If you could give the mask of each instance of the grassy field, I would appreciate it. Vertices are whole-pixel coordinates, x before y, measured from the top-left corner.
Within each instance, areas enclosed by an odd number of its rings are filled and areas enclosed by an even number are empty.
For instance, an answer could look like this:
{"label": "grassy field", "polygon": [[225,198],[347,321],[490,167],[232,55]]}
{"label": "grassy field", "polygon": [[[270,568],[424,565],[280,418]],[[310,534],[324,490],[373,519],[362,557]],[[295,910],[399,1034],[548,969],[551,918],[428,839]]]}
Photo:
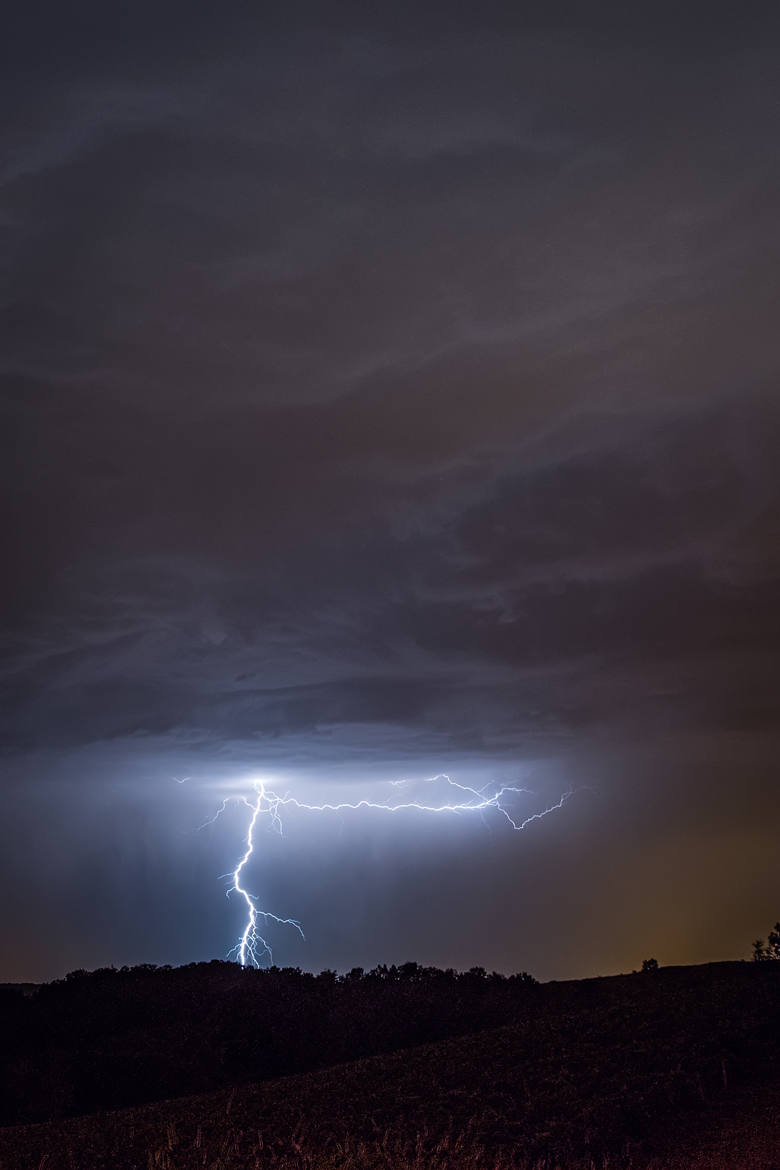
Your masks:
{"label": "grassy field", "polygon": [[264,1083],[48,1124],[0,1129],[0,1167],[4,1170],[256,1170],[263,1168],[323,1170],[477,1170],[619,1170],[780,1170],[780,1068],[777,1061],[780,972],[757,971],[748,964],[553,986],[526,1022]]}
{"label": "grassy field", "polygon": [[[667,1121],[649,1144],[626,1142],[624,1149],[599,1154],[542,1154],[546,1131],[506,1134],[511,1122],[466,1089],[455,1101],[434,1093],[435,1117],[432,1123],[403,1114],[404,1100],[392,1115],[374,1113],[375,1101],[365,1101],[365,1113],[351,1133],[348,1115],[360,1111],[360,1082],[386,1070],[345,1067],[332,1073],[290,1078],[259,1089],[244,1089],[72,1120],[64,1123],[0,1131],[0,1166],[5,1170],[195,1170],[258,1170],[267,1166],[283,1170],[549,1170],[780,1170],[780,1082],[743,1087]],[[556,1134],[573,1145],[583,1141],[581,1113]],[[334,1119],[321,1116],[329,1107],[337,1112]],[[465,1124],[457,1120],[472,1111]],[[357,1091],[357,1099],[341,1095]]]}

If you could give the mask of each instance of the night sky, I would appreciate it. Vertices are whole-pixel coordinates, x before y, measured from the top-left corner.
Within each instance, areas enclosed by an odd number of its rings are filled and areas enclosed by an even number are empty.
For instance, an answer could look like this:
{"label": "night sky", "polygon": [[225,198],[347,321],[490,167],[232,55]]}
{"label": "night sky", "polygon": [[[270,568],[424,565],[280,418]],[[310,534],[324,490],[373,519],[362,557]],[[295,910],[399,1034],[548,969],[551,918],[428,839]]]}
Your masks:
{"label": "night sky", "polygon": [[255,778],[310,799],[387,799],[392,779],[418,782],[442,770],[464,785],[528,787],[515,808],[525,816],[573,793],[561,809],[515,833],[501,817],[288,813],[282,838],[262,828],[246,881],[269,910],[302,920],[307,941],[280,927],[269,932],[276,962],[315,970],[407,961],[571,977],[633,969],[651,954],[663,964],[744,957],[780,914],[780,539],[778,26],[775,5],[661,7],[635,4],[397,5],[340,5],[54,4],[20,6],[3,31],[0,172],[0,401],[4,512],[0,980],[48,980],[76,967],[223,958],[244,925],[241,901],[224,896],[248,823],[241,803],[197,833],[225,796],[251,794]]}

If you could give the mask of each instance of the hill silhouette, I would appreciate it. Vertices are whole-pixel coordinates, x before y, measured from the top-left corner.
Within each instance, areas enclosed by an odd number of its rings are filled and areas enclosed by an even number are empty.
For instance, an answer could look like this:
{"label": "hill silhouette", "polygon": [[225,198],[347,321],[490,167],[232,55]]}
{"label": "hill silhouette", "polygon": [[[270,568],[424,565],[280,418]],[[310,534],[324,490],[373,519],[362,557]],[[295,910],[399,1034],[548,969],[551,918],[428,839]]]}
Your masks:
{"label": "hill silhouette", "polygon": [[[199,1164],[227,1170],[266,1167],[510,1167],[634,1165],[676,1165],[667,1150],[724,1125],[723,1118],[771,1117],[780,1097],[777,1037],[780,1033],[780,964],[725,963],[563,983],[535,984],[527,977],[504,979],[476,971],[460,975],[409,966],[341,977],[288,971],[246,972],[227,964],[83,975],[41,989],[18,1014],[15,1055],[6,1056],[6,1077],[22,1077],[28,1089],[38,1085],[37,1099],[21,1108],[45,1112],[45,1092],[59,1117],[98,1095],[118,1103],[122,1096],[159,1093],[160,1085],[222,1079],[223,1089],[132,1109],[0,1130],[0,1165],[5,1170],[58,1167],[186,1170]],[[772,1132],[769,1120],[761,1134],[751,1122],[755,1151],[745,1152],[740,1167],[769,1167]],[[21,1063],[19,1037],[26,1033],[28,1066]],[[83,1038],[71,1048],[61,1046],[68,1036]],[[421,1044],[422,1031],[441,1033]],[[65,1088],[76,1077],[69,1101]]]}

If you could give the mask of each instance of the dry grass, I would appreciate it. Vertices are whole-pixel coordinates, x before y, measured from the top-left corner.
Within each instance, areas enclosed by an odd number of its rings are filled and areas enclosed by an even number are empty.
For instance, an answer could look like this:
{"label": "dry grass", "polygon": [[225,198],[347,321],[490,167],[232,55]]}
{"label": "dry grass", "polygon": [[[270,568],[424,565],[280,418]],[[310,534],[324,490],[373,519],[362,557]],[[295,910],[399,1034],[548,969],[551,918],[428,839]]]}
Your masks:
{"label": "dry grass", "polygon": [[[347,1138],[322,1151],[310,1142],[304,1129],[292,1137],[289,1149],[265,1143],[260,1133],[253,1135],[228,1127],[216,1142],[205,1143],[199,1128],[193,1141],[185,1146],[176,1139],[175,1130],[169,1132],[163,1144],[147,1151],[145,1170],[264,1170],[273,1166],[274,1170],[780,1170],[780,1145],[776,1113],[763,1119],[767,1124],[754,1128],[754,1118],[742,1119],[700,1141],[699,1149],[691,1148],[690,1137],[686,1149],[651,1158],[630,1154],[570,1160],[524,1157],[521,1150],[489,1150],[475,1143],[468,1129],[432,1144],[423,1132],[410,1139],[389,1131],[375,1142],[351,1141]],[[42,1161],[39,1170],[53,1170],[61,1161]],[[88,1169],[71,1154],[70,1165]]]}
{"label": "dry grass", "polygon": [[256,1090],[245,1089],[49,1125],[0,1131],[0,1169],[5,1170],[579,1170],[780,1170],[780,1083],[731,1092],[697,1116],[681,1118],[667,1130],[666,1149],[652,1153],[628,1142],[622,1150],[599,1156],[548,1157],[528,1154],[527,1142],[485,1143],[485,1112],[458,1128],[452,1115],[435,1133],[428,1125],[411,1132],[405,1130],[402,1115],[370,1140],[305,1118],[299,1082],[312,1080],[311,1090],[318,1090],[317,1078],[289,1078],[272,1086],[280,1094],[286,1091],[292,1099],[297,1120],[286,1114],[275,1127],[272,1114],[257,1110]]}
{"label": "dry grass", "polygon": [[269,1147],[262,1141],[262,1135],[247,1135],[238,1130],[227,1130],[214,1148],[205,1148],[200,1131],[189,1150],[167,1144],[148,1153],[148,1170],[254,1170],[273,1167],[277,1170],[780,1170],[780,1089],[751,1099],[744,1097],[732,1104],[725,1117],[715,1120],[714,1131],[688,1134],[681,1148],[650,1158],[640,1152],[572,1159],[527,1158],[519,1148],[488,1149],[476,1142],[469,1126],[458,1133],[449,1133],[433,1144],[424,1131],[408,1138],[390,1130],[373,1142],[343,1140],[324,1150],[317,1147],[322,1135],[308,1136],[303,1126],[291,1139],[291,1149]]}

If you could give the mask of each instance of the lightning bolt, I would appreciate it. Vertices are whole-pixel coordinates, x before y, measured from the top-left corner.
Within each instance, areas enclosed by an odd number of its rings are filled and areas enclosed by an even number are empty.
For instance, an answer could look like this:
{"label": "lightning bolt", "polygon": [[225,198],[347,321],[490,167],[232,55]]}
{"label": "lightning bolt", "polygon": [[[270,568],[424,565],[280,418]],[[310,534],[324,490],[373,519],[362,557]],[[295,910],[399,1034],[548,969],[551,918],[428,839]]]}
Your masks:
{"label": "lightning bolt", "polygon": [[[237,892],[244,900],[247,907],[247,921],[239,941],[230,953],[237,956],[241,965],[246,966],[248,962],[257,968],[260,964],[260,960],[265,957],[271,962],[272,954],[270,946],[258,930],[258,919],[293,926],[304,937],[301,925],[296,919],[283,919],[269,912],[258,908],[255,897],[241,884],[242,872],[254,850],[254,831],[259,817],[263,811],[270,811],[264,807],[264,803],[269,800],[264,785],[261,783],[256,786],[257,798],[253,804],[245,799],[245,803],[252,809],[246,841],[246,850],[232,874],[232,885],[226,893]],[[273,802],[278,798],[270,796],[272,823],[281,827]]]}
{"label": "lightning bolt", "polygon": [[[513,815],[506,802],[515,796],[532,794],[529,789],[505,784],[491,792],[458,783],[444,772],[421,781],[427,785],[439,784],[456,792],[452,802],[430,803],[419,800],[395,801],[373,801],[366,799],[317,804],[303,802],[289,794],[281,795],[267,788],[263,780],[255,781],[253,801],[245,795],[226,797],[215,813],[200,828],[215,823],[231,804],[238,802],[246,806],[250,813],[244,852],[232,873],[224,876],[232,879],[225,895],[238,894],[246,905],[247,916],[244,929],[238,941],[229,952],[243,966],[259,967],[264,960],[273,961],[271,946],[260,931],[260,924],[272,923],[291,926],[305,939],[301,923],[294,918],[282,918],[260,907],[255,896],[243,884],[244,871],[255,850],[255,831],[262,816],[268,819],[270,829],[283,835],[282,810],[289,808],[311,813],[334,814],[367,810],[388,814],[408,812],[459,816],[477,813],[483,815],[491,809],[501,815],[514,831],[522,831],[530,824],[560,809],[573,794],[573,790],[567,791],[550,806],[522,818]],[[392,788],[408,787],[410,780],[390,781]]]}

